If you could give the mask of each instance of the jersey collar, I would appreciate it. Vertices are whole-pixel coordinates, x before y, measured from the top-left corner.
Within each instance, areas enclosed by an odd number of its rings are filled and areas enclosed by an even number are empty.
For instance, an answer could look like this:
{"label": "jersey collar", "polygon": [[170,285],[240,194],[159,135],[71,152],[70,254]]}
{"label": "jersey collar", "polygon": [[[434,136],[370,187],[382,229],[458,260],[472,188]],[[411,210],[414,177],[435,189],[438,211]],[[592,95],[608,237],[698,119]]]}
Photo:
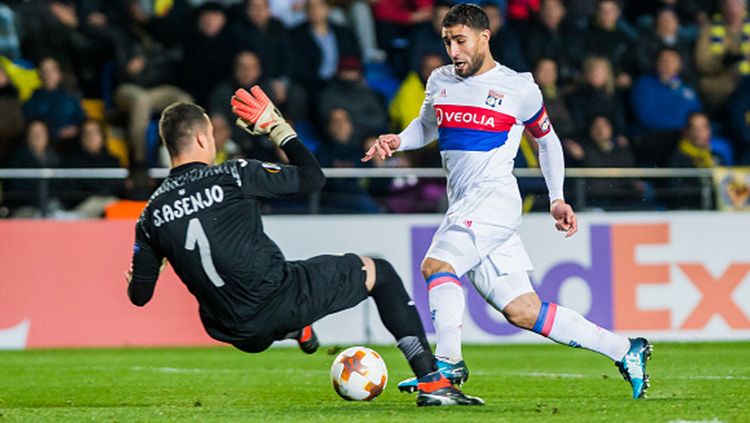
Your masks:
{"label": "jersey collar", "polygon": [[179,174],[181,174],[193,169],[207,167],[208,165],[202,162],[188,162],[190,163],[185,163],[181,165],[171,169],[168,176],[173,176]]}

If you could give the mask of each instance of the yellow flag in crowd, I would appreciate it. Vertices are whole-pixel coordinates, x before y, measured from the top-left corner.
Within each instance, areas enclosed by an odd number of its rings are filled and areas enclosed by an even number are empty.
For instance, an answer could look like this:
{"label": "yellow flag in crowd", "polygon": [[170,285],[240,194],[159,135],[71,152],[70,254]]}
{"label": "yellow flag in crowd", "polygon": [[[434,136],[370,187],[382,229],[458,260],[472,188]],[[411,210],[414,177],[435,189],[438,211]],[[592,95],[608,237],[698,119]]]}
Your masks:
{"label": "yellow flag in crowd", "polygon": [[7,57],[0,55],[0,66],[5,71],[9,78],[19,91],[19,98],[22,103],[28,100],[36,89],[42,85],[36,69],[27,69],[14,63]]}

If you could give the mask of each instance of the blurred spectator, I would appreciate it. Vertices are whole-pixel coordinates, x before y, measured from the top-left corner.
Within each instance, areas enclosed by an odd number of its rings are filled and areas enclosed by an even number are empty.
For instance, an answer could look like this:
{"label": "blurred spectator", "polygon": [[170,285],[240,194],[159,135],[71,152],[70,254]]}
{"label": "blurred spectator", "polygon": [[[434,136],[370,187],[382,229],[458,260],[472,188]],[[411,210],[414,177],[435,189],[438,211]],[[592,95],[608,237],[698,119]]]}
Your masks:
{"label": "blurred spectator", "polygon": [[421,70],[421,58],[428,54],[440,55],[445,63],[451,62],[442,39],[442,21],[444,17],[450,9],[450,4],[443,1],[438,1],[435,5],[432,11],[431,20],[429,25],[421,25],[414,28],[411,37],[409,55],[410,64],[409,68],[412,72]]}
{"label": "blurred spectator", "polygon": [[576,73],[575,66],[578,60],[577,56],[583,53],[577,45],[580,41],[581,35],[565,20],[566,8],[561,0],[544,0],[541,4],[539,17],[529,27],[524,36],[524,50],[529,63],[535,64],[543,58],[551,58],[556,62],[559,68],[559,75],[562,80],[570,80]]}
{"label": "blurred spectator", "polygon": [[[244,51],[237,54],[234,67],[233,78],[222,81],[211,93],[209,104],[209,111],[212,115],[221,114],[226,122],[234,122],[236,118],[231,109],[231,99],[237,89],[242,88],[248,90],[254,85],[259,85],[267,92],[271,92],[266,81],[260,79],[263,72],[258,56],[254,52]],[[231,138],[237,141],[242,154],[246,157],[266,161],[278,161],[278,155],[277,148],[267,138],[253,136],[236,125],[232,124],[229,129],[231,133]],[[275,100],[272,93],[271,98]]]}
{"label": "blurred spectator", "polygon": [[302,23],[306,20],[305,6],[306,0],[274,0],[270,2],[270,11],[273,16],[278,19],[288,28],[292,28]]}
{"label": "blurred spectator", "polygon": [[631,92],[631,104],[638,122],[646,131],[671,131],[678,130],[683,127],[689,114],[701,110],[701,105],[695,91],[683,82],[680,76],[682,63],[680,55],[677,51],[670,48],[665,48],[659,51],[656,61],[656,73],[642,76],[637,79]]}
{"label": "blurred spectator", "polygon": [[626,127],[624,101],[620,92],[616,87],[611,64],[607,58],[603,57],[592,56],[584,60],[583,67],[583,75],[584,83],[571,97],[571,107],[576,123],[576,127],[579,132],[585,133],[589,123],[597,116],[602,115],[606,116],[614,127],[617,133],[624,133]]}
{"label": "blurred spectator", "polygon": [[216,84],[231,75],[232,63],[235,49],[233,41],[226,25],[227,20],[223,6],[215,2],[207,2],[196,10],[197,16],[196,26],[188,36],[183,46],[184,52],[184,60],[181,66],[182,70],[184,88],[192,95],[198,104],[207,104],[209,94]]}
{"label": "blurred spectator", "polygon": [[728,124],[728,128],[733,139],[738,165],[750,165],[750,77],[746,77],[729,99],[727,106],[729,119]]}
{"label": "blurred spectator", "polygon": [[[59,167],[61,161],[57,153],[51,148],[47,124],[41,120],[30,120],[27,125],[25,142],[15,152],[8,164],[9,168],[50,168]],[[57,200],[53,200],[54,190],[50,189],[49,181],[17,179],[8,182],[5,190],[7,202],[11,207],[31,207],[44,210],[52,207]],[[43,184],[47,186],[47,203],[41,203]],[[36,214],[37,210],[22,210],[19,215],[28,216]]]}
{"label": "blurred spectator", "polygon": [[13,60],[21,59],[20,44],[15,22],[16,16],[12,9],[6,5],[0,4],[0,54]]}
{"label": "blurred spectator", "polygon": [[35,62],[50,56],[55,57],[66,72],[75,75],[78,84],[84,95],[91,97],[101,95],[100,74],[105,63],[113,58],[113,44],[118,32],[109,26],[108,16],[101,12],[105,7],[104,3],[96,0],[80,1],[49,1],[25,2],[14,7],[18,15],[19,32],[23,57]]}
{"label": "blurred spectator", "polygon": [[721,0],[721,14],[715,15],[711,21],[702,26],[696,48],[696,64],[700,77],[699,88],[708,110],[713,112],[717,111],[736,88],[741,76],[750,76],[750,21],[748,15],[746,0]]}
{"label": "blurred spectator", "polygon": [[523,52],[519,35],[514,29],[505,25],[504,18],[498,5],[492,2],[486,2],[482,6],[488,16],[489,20],[491,36],[490,43],[490,47],[493,58],[501,64],[519,72],[524,72],[530,70]]}
{"label": "blurred spectator", "polygon": [[[228,10],[233,11],[240,8],[245,2],[245,0],[215,0],[223,6]],[[189,4],[193,7],[198,7],[210,1],[211,0],[188,0]]]}
{"label": "blurred spectator", "polygon": [[[148,155],[146,139],[148,126],[155,113],[159,113],[171,103],[181,101],[192,101],[192,97],[184,91],[172,84],[177,74],[176,69],[181,59],[181,52],[175,48],[169,48],[138,26],[136,17],[131,16],[128,24],[120,39],[118,55],[120,61],[117,78],[118,85],[114,95],[114,100],[117,107],[128,114],[127,132],[131,158],[135,167],[145,165]],[[130,8],[131,13],[138,9]]]}
{"label": "blurred spectator", "polygon": [[74,29],[73,40],[75,57],[72,57],[76,76],[83,94],[87,98],[102,98],[102,77],[105,67],[109,63],[115,60],[116,46],[121,36],[122,29],[117,22],[111,20],[115,12],[113,3],[100,0],[81,0],[76,2],[74,10],[77,16],[77,23],[70,29]]}
{"label": "blurred spectator", "polygon": [[422,24],[428,25],[430,21],[434,16],[432,11],[434,0],[378,0],[372,5],[375,22],[378,45],[387,52],[388,62],[398,77],[403,77],[408,70],[403,65],[409,60],[406,56],[409,42],[415,29]]}
{"label": "blurred spectator", "polygon": [[[268,84],[261,77],[263,70],[261,63],[256,53],[249,51],[241,51],[235,56],[232,77],[222,80],[212,91],[209,97],[208,108],[209,112],[213,114],[218,113],[222,114],[227,122],[233,122],[236,118],[232,112],[231,99],[237,89],[242,88],[249,90],[254,85],[260,85],[271,97],[275,103],[275,98]],[[232,138],[239,139],[247,135],[247,132],[236,126],[232,131]]]}
{"label": "blurred spectator", "polygon": [[566,1],[567,17],[574,26],[579,29],[585,29],[588,25],[597,8],[598,0],[577,0],[575,1]]}
{"label": "blurred spectator", "polygon": [[682,66],[680,74],[683,80],[692,85],[694,84],[693,43],[680,32],[680,22],[674,10],[669,7],[658,11],[655,24],[641,35],[637,41],[637,48],[632,48],[635,70],[639,73],[651,73],[656,71],[654,59],[663,48],[672,48],[680,55]]}
{"label": "blurred spectator", "polygon": [[78,24],[78,18],[75,11],[75,6],[61,1],[40,1],[36,2],[25,2],[14,7],[17,17],[18,28],[17,29],[21,43],[21,56],[35,63],[39,62],[46,57],[55,56],[58,61],[62,60],[64,68],[68,69],[73,67],[71,58],[76,57],[71,50],[75,29]]}
{"label": "blurred spectator", "polygon": [[3,166],[11,153],[15,150],[17,142],[23,131],[24,120],[18,95],[18,91],[2,67],[0,67],[0,166]]}
{"label": "blurred spectator", "polygon": [[[115,195],[120,190],[121,181],[106,179],[101,180],[91,179],[65,181],[65,189],[66,193],[63,204],[69,208],[73,208],[73,212],[82,217],[93,218],[102,216],[105,207],[117,199]],[[104,126],[100,121],[88,120],[83,123],[81,131],[80,149],[64,160],[63,166],[71,168],[119,168],[119,161],[106,150],[106,135]]]}
{"label": "blurred spectator", "polygon": [[213,133],[215,140],[217,153],[214,164],[218,165],[228,160],[235,159],[241,157],[241,153],[237,144],[233,141],[231,128],[229,123],[223,115],[218,113],[210,115],[210,119],[213,127]]}
{"label": "blurred spectator", "polygon": [[231,38],[238,43],[239,50],[253,51],[258,55],[263,71],[263,77],[271,82],[271,89],[276,105],[283,103],[286,99],[289,87],[289,77],[291,73],[291,55],[295,53],[290,50],[288,33],[282,22],[271,16],[268,0],[246,0],[244,10],[241,16],[230,25]]}
{"label": "blurred spectator", "polygon": [[62,80],[63,76],[58,62],[50,56],[41,60],[39,64],[39,72],[43,85],[33,93],[32,97],[23,106],[24,117],[28,120],[42,120],[48,125],[50,137],[65,143],[76,138],[79,133],[79,126],[86,118],[80,102],[80,96],[69,93],[62,87]]}
{"label": "blurred spectator", "polygon": [[378,47],[374,18],[371,5],[369,0],[335,0],[331,2],[334,6],[332,18],[342,25],[352,28],[359,43],[363,58],[365,63],[380,63],[386,60],[386,52]]}
{"label": "blurred spectator", "polygon": [[691,26],[695,26],[695,24],[705,22],[714,8],[714,2],[703,0],[658,0],[656,1],[628,1],[624,3],[624,13],[629,20],[637,25],[645,24],[650,25],[652,16],[654,16],[662,10],[667,9],[675,10],[674,11],[679,19],[684,25]]}
{"label": "blurred spectator", "polygon": [[[606,116],[597,116],[592,120],[589,130],[589,140],[581,145],[575,154],[583,167],[600,168],[610,167],[614,168],[631,167],[635,166],[635,159],[633,153],[630,149],[627,139],[621,136],[616,136],[612,125]],[[587,204],[595,207],[612,210],[637,208],[637,202],[642,201],[644,186],[641,181],[628,178],[591,178],[586,180]]]}
{"label": "blurred spectator", "polygon": [[318,106],[318,117],[322,123],[329,121],[332,111],[338,108],[345,109],[353,125],[353,138],[360,140],[364,139],[366,135],[381,132],[387,129],[388,117],[386,109],[382,100],[367,84],[363,77],[363,71],[361,63],[356,57],[343,57],[339,63],[338,71],[335,78],[329,82],[320,94]]}
{"label": "blurred spectator", "polygon": [[348,29],[329,22],[328,17],[330,10],[326,0],[307,0],[306,5],[307,21],[294,28],[290,33],[291,47],[294,52],[292,73],[293,77],[302,82],[305,86],[310,98],[314,98],[325,83],[335,76],[340,58],[345,57],[361,57],[359,46],[353,33]]}
{"label": "blurred spectator", "polygon": [[[705,113],[693,113],[688,118],[687,123],[683,132],[683,136],[670,160],[670,167],[679,168],[711,168],[721,164],[718,158],[712,154],[711,147],[713,137],[709,119]],[[684,178],[671,178],[669,183],[674,195],[670,196],[670,207],[675,208],[701,208],[702,203],[701,186],[696,179]]]}
{"label": "blurred spectator", "polygon": [[706,114],[699,112],[691,114],[687,119],[682,138],[679,142],[676,150],[670,160],[671,167],[684,168],[684,167],[703,168],[708,168],[716,166],[720,164],[719,158],[713,155],[711,149],[713,134],[709,120]]}
{"label": "blurred spectator", "polygon": [[534,79],[542,91],[545,107],[548,113],[557,133],[561,138],[565,138],[574,136],[576,131],[576,124],[573,115],[568,106],[569,94],[565,88],[561,88],[558,83],[558,70],[557,63],[553,60],[549,58],[542,58],[537,62],[534,72]]}
{"label": "blurred spectator", "polygon": [[625,62],[630,42],[629,36],[619,24],[621,15],[621,9],[617,0],[600,0],[597,5],[596,12],[590,25],[583,35],[582,50],[587,55],[601,56],[608,59],[616,73],[617,85],[621,87],[626,87],[630,85],[630,76],[624,69]]}
{"label": "blurred spectator", "polygon": [[418,116],[425,97],[426,82],[433,70],[445,64],[442,55],[428,53],[421,58],[421,67],[419,72],[412,71],[406,77],[399,87],[389,106],[389,112],[391,129],[396,132],[403,130],[412,120]]}
{"label": "blurred spectator", "polygon": [[188,23],[193,21],[193,7],[185,0],[119,0],[113,4],[124,3],[125,11],[132,23],[136,24],[161,43],[169,47],[178,45],[184,41],[185,36],[192,31],[192,25]]}
{"label": "blurred spectator", "polygon": [[[362,163],[360,159],[362,155],[363,147],[361,142],[357,142],[353,134],[353,126],[347,111],[342,108],[335,108],[330,110],[327,122],[327,140],[322,144],[318,154],[318,158],[322,167],[344,168],[369,167],[369,164]],[[329,178],[321,193],[322,207],[325,211],[336,213],[374,213],[379,211],[377,205],[362,186],[360,180],[353,178]]]}
{"label": "blurred spectator", "polygon": [[[442,211],[447,207],[446,186],[443,178],[423,178],[410,175],[390,178],[373,178],[368,181],[367,188],[368,192],[377,202],[380,206],[390,213],[432,213]],[[400,154],[383,160],[378,157],[373,158],[370,162],[373,167],[384,168],[402,167],[400,168],[419,167],[419,163],[415,162],[419,155],[411,154]],[[373,136],[367,138],[364,143],[363,149],[368,150],[378,137]]]}

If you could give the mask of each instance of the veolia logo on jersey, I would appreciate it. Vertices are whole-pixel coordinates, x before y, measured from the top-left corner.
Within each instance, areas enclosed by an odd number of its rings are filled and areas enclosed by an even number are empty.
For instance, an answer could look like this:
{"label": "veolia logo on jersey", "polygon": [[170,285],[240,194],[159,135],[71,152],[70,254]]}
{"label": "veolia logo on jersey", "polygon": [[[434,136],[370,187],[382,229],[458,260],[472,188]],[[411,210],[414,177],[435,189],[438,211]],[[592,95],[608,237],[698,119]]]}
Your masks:
{"label": "veolia logo on jersey", "polygon": [[443,111],[443,109],[435,107],[435,109],[438,126],[454,126],[451,124],[469,124],[475,126],[494,128],[495,126],[495,120],[493,116],[488,116],[473,112],[451,111]]}

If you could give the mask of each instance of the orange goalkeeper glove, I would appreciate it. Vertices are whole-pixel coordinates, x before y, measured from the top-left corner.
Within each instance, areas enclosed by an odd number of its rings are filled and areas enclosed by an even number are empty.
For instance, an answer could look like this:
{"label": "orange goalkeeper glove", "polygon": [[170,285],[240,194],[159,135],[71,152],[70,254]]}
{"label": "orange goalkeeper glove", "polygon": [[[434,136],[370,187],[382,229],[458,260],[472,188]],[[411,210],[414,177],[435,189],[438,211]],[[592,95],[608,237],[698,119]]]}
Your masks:
{"label": "orange goalkeeper glove", "polygon": [[250,93],[241,88],[237,90],[231,100],[232,110],[234,114],[238,117],[236,124],[244,129],[248,132],[254,135],[267,135],[279,148],[290,139],[297,137],[297,135],[293,128],[288,124],[275,106],[259,86],[256,85],[251,88]]}

